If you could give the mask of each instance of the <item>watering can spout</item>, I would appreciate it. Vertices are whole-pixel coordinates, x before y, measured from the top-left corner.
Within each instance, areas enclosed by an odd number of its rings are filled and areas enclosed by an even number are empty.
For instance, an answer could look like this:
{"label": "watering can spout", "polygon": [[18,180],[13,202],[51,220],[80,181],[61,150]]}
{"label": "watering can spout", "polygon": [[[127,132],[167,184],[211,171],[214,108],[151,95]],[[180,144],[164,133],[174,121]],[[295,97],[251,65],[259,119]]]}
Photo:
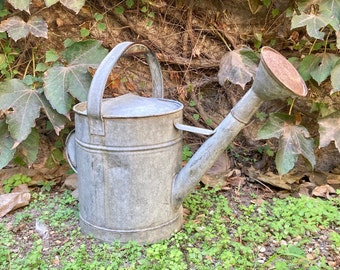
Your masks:
{"label": "watering can spout", "polygon": [[292,64],[276,51],[268,47],[263,47],[261,51],[261,60],[251,88],[235,106],[227,116],[216,129],[214,135],[207,140],[197,151],[175,178],[173,186],[173,196],[172,200],[175,208],[180,207],[184,199],[194,188],[201,178],[211,167],[220,155],[250,120],[254,114],[264,102],[276,99],[286,99],[289,97],[302,97],[307,95],[307,88],[302,78]]}

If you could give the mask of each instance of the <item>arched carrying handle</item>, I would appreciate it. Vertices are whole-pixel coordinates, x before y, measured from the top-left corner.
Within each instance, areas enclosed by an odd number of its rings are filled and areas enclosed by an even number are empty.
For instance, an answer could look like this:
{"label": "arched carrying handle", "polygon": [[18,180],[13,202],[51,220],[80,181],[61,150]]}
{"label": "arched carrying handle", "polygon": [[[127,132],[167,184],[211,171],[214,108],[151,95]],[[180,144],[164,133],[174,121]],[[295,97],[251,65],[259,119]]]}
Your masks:
{"label": "arched carrying handle", "polygon": [[152,96],[158,98],[163,98],[164,93],[163,86],[163,79],[159,63],[154,53],[146,46],[144,44],[131,42],[122,42],[114,47],[108,55],[103,60],[96,71],[92,81],[88,95],[87,108],[87,113],[90,126],[90,133],[94,135],[104,135],[104,125],[102,120],[101,109],[102,99],[108,77],[112,69],[123,54],[134,46],[139,51],[135,53],[144,53],[150,69],[152,80]]}

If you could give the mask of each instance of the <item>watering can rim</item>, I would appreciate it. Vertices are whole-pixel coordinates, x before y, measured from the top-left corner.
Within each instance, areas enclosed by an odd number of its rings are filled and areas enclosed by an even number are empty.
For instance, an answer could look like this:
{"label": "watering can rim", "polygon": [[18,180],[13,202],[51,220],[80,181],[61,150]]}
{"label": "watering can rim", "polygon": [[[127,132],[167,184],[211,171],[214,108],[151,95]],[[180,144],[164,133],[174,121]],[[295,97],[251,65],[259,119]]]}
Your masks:
{"label": "watering can rim", "polygon": [[[261,63],[268,73],[272,75],[272,79],[276,80],[277,82],[295,95],[301,97],[305,97],[308,93],[308,89],[304,81],[299,73],[295,67],[280,53],[276,50],[268,46],[264,46],[261,50]],[[280,60],[279,65],[280,70],[276,69],[279,67],[272,61],[275,55],[276,60]],[[282,71],[290,72],[292,74],[283,74]]]}
{"label": "watering can rim", "polygon": [[[140,96],[130,93],[118,97],[103,99],[102,102],[102,108],[101,117],[104,119],[120,119],[143,118],[160,116],[169,115],[183,110],[184,106],[181,102],[174,100],[164,98],[150,97],[144,97]],[[80,115],[87,116],[87,101],[80,103],[73,106],[73,111]],[[133,103],[133,99],[140,100],[140,103],[143,99],[150,104],[151,103],[156,105],[159,107],[153,106],[153,107],[143,104],[143,110],[137,106]],[[127,107],[124,107],[124,104],[119,104],[121,100],[127,99]],[[117,103],[116,108],[112,107],[112,103]],[[128,97],[133,97],[129,99]],[[163,106],[166,105],[167,107]]]}

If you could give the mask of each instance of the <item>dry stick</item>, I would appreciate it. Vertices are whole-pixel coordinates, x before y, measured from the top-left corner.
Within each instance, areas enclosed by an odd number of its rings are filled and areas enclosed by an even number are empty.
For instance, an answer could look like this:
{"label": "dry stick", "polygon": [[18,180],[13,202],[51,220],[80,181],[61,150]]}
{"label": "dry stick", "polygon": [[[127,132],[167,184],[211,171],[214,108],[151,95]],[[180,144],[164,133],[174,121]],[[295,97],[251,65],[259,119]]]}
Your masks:
{"label": "dry stick", "polygon": [[[188,13],[187,24],[187,31],[188,35],[190,38],[191,44],[195,44],[195,38],[193,34],[192,26],[193,14],[193,10],[194,0],[190,0]],[[192,56],[192,51],[190,54],[191,58]]]}
{"label": "dry stick", "polygon": [[169,64],[175,64],[185,66],[189,66],[189,64],[191,68],[215,68],[219,67],[219,59],[189,59],[178,55],[178,53],[163,45],[158,35],[155,35],[143,26],[143,24],[139,23],[131,17],[127,18],[122,14],[117,14],[113,12],[109,14],[111,14],[123,25],[127,26],[138,35],[143,37],[149,40],[157,49],[163,53],[157,53],[157,58],[162,62],[166,62]]}
{"label": "dry stick", "polygon": [[[189,44],[189,32],[192,31],[192,26],[191,24],[192,16],[193,0],[190,0],[189,6],[187,10],[186,30],[183,34],[183,54],[186,58],[187,57],[191,56],[191,52],[189,55],[189,48],[188,50]],[[192,43],[192,40],[191,41]]]}
{"label": "dry stick", "polygon": [[262,185],[266,188],[272,193],[274,193],[274,191],[268,187],[268,186],[258,179],[257,179],[253,177],[248,176],[249,178],[257,182]]}
{"label": "dry stick", "polygon": [[203,69],[218,68],[219,66],[219,60],[211,59],[190,59],[178,56],[179,55],[173,54],[169,54],[165,55],[164,53],[157,53],[157,58],[162,62],[166,62],[169,64],[174,64],[182,66],[189,66],[194,69]]}

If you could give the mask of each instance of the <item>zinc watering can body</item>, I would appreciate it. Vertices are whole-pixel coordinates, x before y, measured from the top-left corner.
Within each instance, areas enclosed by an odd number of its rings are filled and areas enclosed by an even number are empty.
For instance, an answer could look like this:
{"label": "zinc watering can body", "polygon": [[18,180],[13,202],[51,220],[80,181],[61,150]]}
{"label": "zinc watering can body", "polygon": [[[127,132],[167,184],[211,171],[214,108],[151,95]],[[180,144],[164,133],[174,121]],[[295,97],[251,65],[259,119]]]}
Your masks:
{"label": "zinc watering can body", "polygon": [[[183,125],[183,105],[179,102],[163,98],[163,82],[159,62],[150,49],[144,45],[130,42],[124,42],[117,45],[104,59],[94,75],[88,96],[88,101],[75,105],[75,132],[68,137],[66,144],[67,156],[70,164],[78,174],[78,179],[80,214],[80,225],[83,232],[108,243],[117,240],[122,242],[135,241],[142,243],[152,243],[169,237],[181,228],[183,221],[182,202],[225,149],[248,122],[264,101],[307,95],[307,89],[301,77],[292,65],[281,55],[273,49],[266,47],[262,49],[260,64],[252,87],[214,131]],[[114,98],[101,100],[109,73],[122,55],[130,53],[145,54],[151,72],[153,88],[153,97],[147,98],[129,94]],[[182,137],[183,130],[200,133],[212,136],[202,145],[185,166],[181,169]]]}

